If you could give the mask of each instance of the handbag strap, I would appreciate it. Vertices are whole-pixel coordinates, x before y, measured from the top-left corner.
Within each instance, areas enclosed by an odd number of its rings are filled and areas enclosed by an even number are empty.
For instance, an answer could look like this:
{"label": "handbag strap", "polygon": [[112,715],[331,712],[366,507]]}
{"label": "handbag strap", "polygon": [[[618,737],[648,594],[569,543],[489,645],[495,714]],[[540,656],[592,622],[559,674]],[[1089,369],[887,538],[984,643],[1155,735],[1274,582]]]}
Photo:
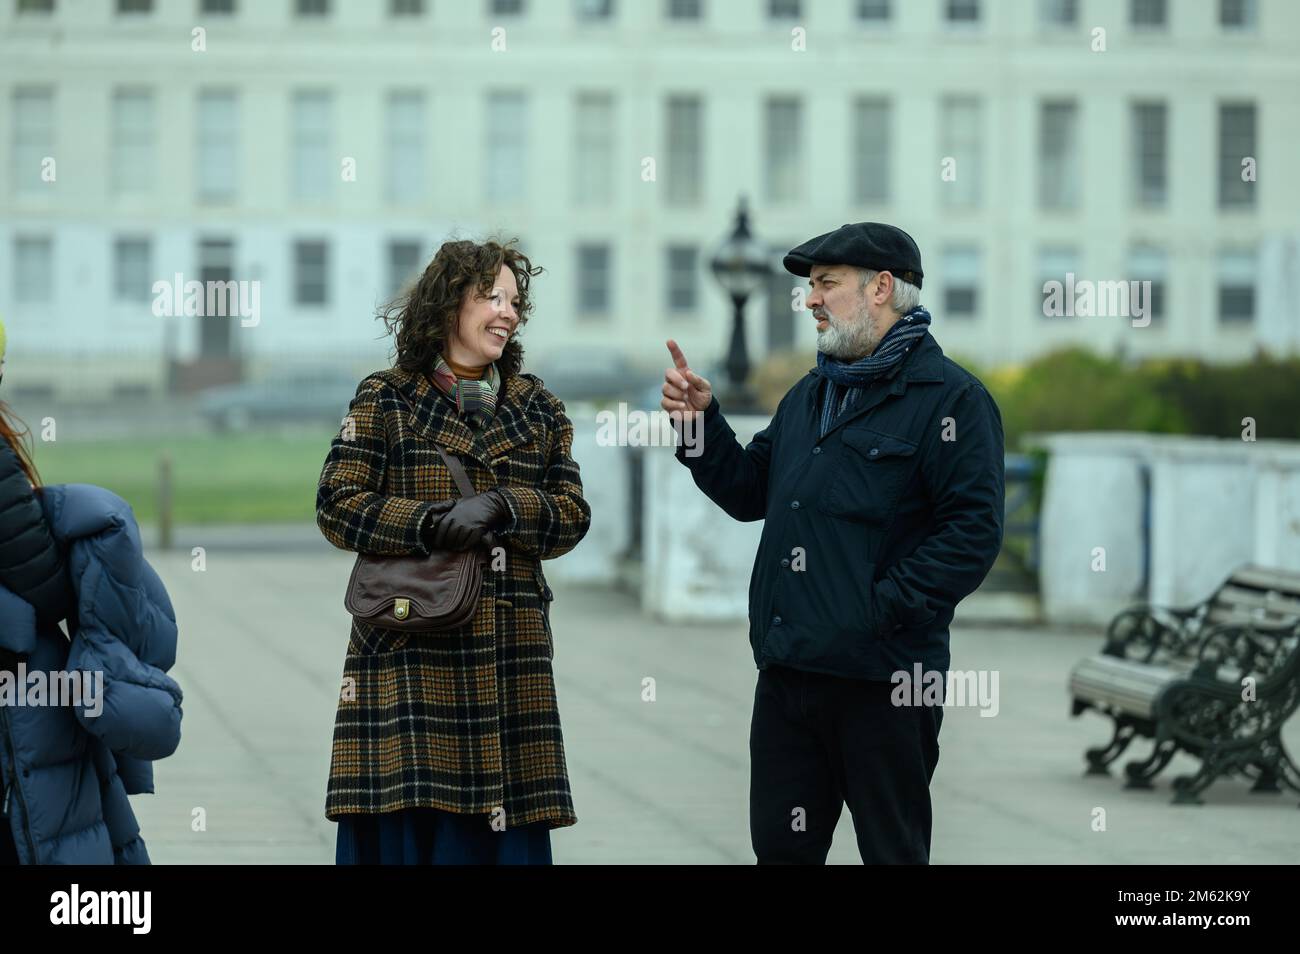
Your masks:
{"label": "handbag strap", "polygon": [[455,456],[447,453],[442,446],[435,443],[434,447],[451,473],[462,496],[467,497],[474,496],[476,492],[461,461]]}
{"label": "handbag strap", "polygon": [[[457,457],[446,452],[442,446],[434,442],[433,446],[450,472],[453,479],[462,497],[470,497],[475,495],[476,491],[462,463]],[[392,388],[414,416],[416,414],[416,410],[407,397],[399,388]]]}

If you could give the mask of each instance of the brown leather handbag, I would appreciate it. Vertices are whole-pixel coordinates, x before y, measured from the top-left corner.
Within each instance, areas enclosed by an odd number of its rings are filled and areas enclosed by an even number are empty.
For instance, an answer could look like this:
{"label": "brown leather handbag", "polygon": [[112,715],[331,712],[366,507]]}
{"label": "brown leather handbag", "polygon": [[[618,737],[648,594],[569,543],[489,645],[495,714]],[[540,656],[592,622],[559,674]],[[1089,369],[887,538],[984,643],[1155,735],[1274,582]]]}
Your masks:
{"label": "brown leather handbag", "polygon": [[[487,555],[484,547],[463,551],[442,550],[431,552],[429,556],[384,556],[359,554],[351,575],[345,597],[345,608],[358,620],[376,627],[407,632],[434,632],[458,628],[470,620],[477,608]],[[475,490],[461,462],[435,443],[435,448],[450,471],[462,497],[474,496]],[[485,539],[490,547],[494,538],[489,534]]]}

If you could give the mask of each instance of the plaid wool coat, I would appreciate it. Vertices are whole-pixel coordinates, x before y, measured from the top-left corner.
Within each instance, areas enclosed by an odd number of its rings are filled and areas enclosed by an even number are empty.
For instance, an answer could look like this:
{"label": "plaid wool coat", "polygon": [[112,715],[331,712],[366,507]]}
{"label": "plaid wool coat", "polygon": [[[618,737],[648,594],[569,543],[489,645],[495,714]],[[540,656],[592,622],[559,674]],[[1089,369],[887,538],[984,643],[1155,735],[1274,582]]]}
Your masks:
{"label": "plaid wool coat", "polygon": [[554,828],[575,824],[552,672],[551,594],[539,561],[563,555],[582,539],[590,525],[590,506],[583,498],[579,467],[571,456],[573,428],[561,402],[533,374],[516,374],[501,383],[494,419],[476,436],[452,402],[424,376],[394,368],[372,374],[360,383],[341,433],[332,443],[318,486],[317,521],[326,538],[337,547],[356,552],[389,555],[426,554],[418,529],[432,502],[460,496],[434,445],[461,459],[477,492],[499,488],[512,510],[511,524],[496,535],[505,552],[505,568],[487,568],[474,619],[456,630],[424,634],[381,629],[353,620],[344,669],[345,681],[336,717],[326,803],[327,818],[427,806],[460,813],[490,813],[503,808],[507,828],[543,821]]}

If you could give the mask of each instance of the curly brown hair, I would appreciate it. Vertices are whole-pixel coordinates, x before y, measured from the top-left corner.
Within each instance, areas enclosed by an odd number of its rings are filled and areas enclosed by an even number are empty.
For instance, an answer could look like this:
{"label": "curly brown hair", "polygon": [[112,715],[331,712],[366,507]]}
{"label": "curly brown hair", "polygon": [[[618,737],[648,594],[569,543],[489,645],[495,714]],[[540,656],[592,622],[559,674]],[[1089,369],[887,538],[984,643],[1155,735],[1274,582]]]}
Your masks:
{"label": "curly brown hair", "polygon": [[[518,238],[506,242],[457,240],[444,242],[421,275],[408,290],[384,306],[378,316],[394,339],[396,366],[414,373],[432,371],[438,355],[443,354],[465,297],[474,292],[487,297],[495,285],[502,265],[509,267],[516,279],[519,297],[518,328],[522,328],[533,308],[528,289],[531,279],[542,273],[517,246]],[[496,363],[502,383],[522,370],[523,349],[516,335],[512,335]]]}

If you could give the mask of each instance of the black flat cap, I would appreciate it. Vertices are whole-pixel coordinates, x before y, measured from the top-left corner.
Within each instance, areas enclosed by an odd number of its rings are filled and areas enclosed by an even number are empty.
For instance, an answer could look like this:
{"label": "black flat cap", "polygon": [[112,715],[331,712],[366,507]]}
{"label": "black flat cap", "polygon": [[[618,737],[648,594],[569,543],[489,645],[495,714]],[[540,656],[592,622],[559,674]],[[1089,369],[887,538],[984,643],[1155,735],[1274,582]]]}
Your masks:
{"label": "black flat cap", "polygon": [[865,222],[844,225],[838,229],[813,238],[791,250],[783,259],[784,267],[793,274],[808,277],[813,265],[848,265],[880,271],[888,269],[895,277],[921,288],[923,275],[919,249],[912,237],[899,228],[881,223]]}

